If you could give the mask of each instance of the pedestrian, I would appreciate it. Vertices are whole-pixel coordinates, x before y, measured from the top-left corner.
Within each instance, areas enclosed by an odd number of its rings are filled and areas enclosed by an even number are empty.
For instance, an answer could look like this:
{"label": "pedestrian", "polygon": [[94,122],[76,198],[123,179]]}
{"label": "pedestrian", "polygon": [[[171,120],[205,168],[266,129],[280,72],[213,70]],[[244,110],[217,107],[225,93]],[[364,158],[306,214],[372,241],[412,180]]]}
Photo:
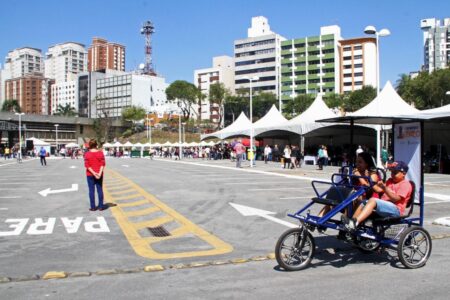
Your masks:
{"label": "pedestrian", "polygon": [[327,148],[324,144],[323,148],[323,152],[324,160],[323,164],[326,166],[328,166],[329,159],[329,155],[327,149]]}
{"label": "pedestrian", "polygon": [[283,151],[284,155],[284,163],[283,168],[286,169],[286,165],[287,165],[287,169],[290,169],[291,161],[291,150],[289,146],[290,145],[286,145]]}
{"label": "pedestrian", "polygon": [[324,158],[324,154],[323,147],[324,146],[320,145],[318,151],[318,155],[317,153],[318,158],[317,163],[318,161],[318,170],[323,170]]}
{"label": "pedestrian", "polygon": [[241,164],[243,159],[243,156],[246,150],[245,146],[242,143],[240,139],[236,144],[235,143],[234,149],[236,153],[236,168],[242,168]]}
{"label": "pedestrian", "polygon": [[8,147],[6,147],[4,153],[4,157],[5,161],[6,159],[10,159],[10,148]]}
{"label": "pedestrian", "polygon": [[269,145],[266,145],[265,149],[264,150],[264,158],[265,164],[267,164],[271,153],[272,151],[272,150]]}
{"label": "pedestrian", "polygon": [[277,144],[275,144],[272,152],[273,153],[272,156],[274,162],[279,162],[280,160],[280,151]]}
{"label": "pedestrian", "polygon": [[297,166],[297,157],[299,156],[299,152],[300,152],[298,147],[296,146],[292,146],[291,157],[291,169],[295,169]]}
{"label": "pedestrian", "polygon": [[384,146],[381,151],[381,159],[383,167],[384,168],[386,169],[387,167],[387,162],[389,158],[389,156],[388,152]]}
{"label": "pedestrian", "polygon": [[39,152],[40,159],[41,165],[42,166],[46,165],[46,157],[47,153],[44,147],[41,146],[41,148]]}
{"label": "pedestrian", "polygon": [[[98,210],[102,211],[107,208],[103,203],[104,198],[102,185],[103,181],[103,177],[105,165],[105,159],[103,151],[97,149],[98,144],[94,138],[89,141],[89,151],[85,154],[84,158],[86,170],[87,181],[89,190],[90,206],[90,211],[94,211]],[[98,206],[95,205],[95,189],[97,189],[98,199]]]}

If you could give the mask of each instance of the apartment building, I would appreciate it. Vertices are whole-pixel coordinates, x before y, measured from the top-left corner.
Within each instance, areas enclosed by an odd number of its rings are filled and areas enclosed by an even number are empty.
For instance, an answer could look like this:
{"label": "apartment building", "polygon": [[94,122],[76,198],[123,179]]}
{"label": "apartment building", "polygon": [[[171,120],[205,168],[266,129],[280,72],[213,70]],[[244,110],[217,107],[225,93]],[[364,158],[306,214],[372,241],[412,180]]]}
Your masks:
{"label": "apartment building", "polygon": [[264,16],[252,17],[251,27],[248,30],[247,38],[234,41],[234,63],[235,91],[243,90],[248,90],[250,86],[248,78],[259,77],[258,81],[252,82],[252,88],[255,93],[262,92],[269,92],[279,96],[279,82],[280,54],[281,42],[286,39],[282,36],[271,31],[267,20]]}
{"label": "apartment building", "polygon": [[224,86],[229,92],[234,93],[234,61],[232,57],[226,56],[213,57],[213,63],[211,68],[199,69],[194,71],[194,83],[201,91],[204,96],[205,94],[205,99],[202,100],[200,105],[195,105],[194,109],[198,111],[202,120],[209,120],[214,123],[218,123],[220,118],[219,113],[219,106],[210,102],[209,95],[210,85],[217,83],[223,83]]}
{"label": "apartment building", "polygon": [[334,25],[330,26],[321,27],[319,36],[313,36],[294,39],[282,42],[281,47],[281,84],[282,98],[283,102],[291,100],[300,94],[335,93],[340,93],[340,70],[339,66],[340,56],[340,46],[339,42],[342,38],[339,26]]}
{"label": "apartment building", "polygon": [[341,76],[340,81],[340,89],[341,93],[348,93],[360,89],[364,86],[371,86],[375,88],[377,87],[377,76],[376,62],[377,58],[376,51],[376,38],[365,37],[363,38],[357,38],[342,40],[340,42],[341,47],[340,64],[339,62]]}
{"label": "apartment building", "polygon": [[45,77],[54,80],[54,84],[50,88],[51,97],[52,101],[49,105],[52,114],[56,113],[59,105],[64,106],[69,105],[78,111],[78,86],[77,76],[79,73],[87,71],[87,52],[83,44],[72,42],[67,42],[51,46],[46,54],[45,67]]}
{"label": "apartment building", "polygon": [[[95,114],[91,117],[111,117],[116,118],[121,117],[123,109],[132,106],[138,106],[143,107],[146,111],[159,113],[170,109],[165,92],[168,85],[162,77],[127,73],[125,74],[96,80],[96,96],[93,104],[95,107]],[[171,108],[176,111],[177,107],[174,103]]]}
{"label": "apartment building", "polygon": [[94,37],[91,45],[88,50],[88,71],[96,71],[108,69],[116,70],[121,71],[125,71],[125,46],[115,43],[109,42],[105,39],[96,37]]}
{"label": "apartment building", "polygon": [[12,99],[17,100],[20,106],[22,112],[29,114],[42,114],[43,109],[42,105],[42,101],[43,89],[45,86],[45,79],[41,73],[36,73],[34,74],[27,74],[23,76],[17,78],[9,79],[5,81],[5,95],[6,99]]}
{"label": "apartment building", "polygon": [[431,73],[435,70],[439,69],[448,68],[450,64],[450,18],[445,18],[442,25],[441,20],[433,18],[422,19],[420,25],[423,32],[423,40],[424,62],[422,69]]}
{"label": "apartment building", "polygon": [[5,99],[10,99],[6,97],[6,91],[5,84],[7,80],[12,79],[19,78],[23,77],[28,74],[42,74],[44,68],[42,56],[42,51],[39,49],[28,47],[21,48],[15,49],[9,52],[5,60],[5,63],[1,71],[0,82],[1,86],[0,91],[0,106]]}

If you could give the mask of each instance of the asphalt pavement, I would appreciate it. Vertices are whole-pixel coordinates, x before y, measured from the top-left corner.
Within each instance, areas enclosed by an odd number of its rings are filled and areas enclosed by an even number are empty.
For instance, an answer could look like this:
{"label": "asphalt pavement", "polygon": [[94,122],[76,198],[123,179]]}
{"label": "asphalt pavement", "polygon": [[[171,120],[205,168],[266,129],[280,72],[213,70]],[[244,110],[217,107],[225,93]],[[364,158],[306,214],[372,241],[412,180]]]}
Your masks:
{"label": "asphalt pavement", "polygon": [[[317,254],[310,268],[299,272],[285,272],[279,269],[273,255],[275,244],[278,238],[288,227],[298,224],[286,215],[304,206],[314,194],[310,181],[314,179],[328,180],[337,167],[326,167],[322,172],[310,165],[294,170],[283,170],[280,164],[258,162],[253,169],[248,164],[238,170],[230,160],[215,160],[122,159],[108,158],[104,187],[109,210],[90,212],[87,187],[82,160],[60,159],[49,159],[47,167],[42,167],[38,160],[25,160],[21,165],[13,161],[0,161],[0,280],[0,299],[30,299],[142,298],[150,295],[158,299],[185,298],[236,298],[267,299],[282,296],[331,296],[339,299],[351,296],[377,299],[380,295],[405,299],[427,294],[432,299],[446,298],[448,283],[442,280],[449,275],[450,227],[432,223],[450,215],[450,175],[425,174],[425,227],[433,237],[433,252],[428,264],[419,270],[404,270],[399,263],[395,253],[363,255],[352,247],[335,239],[336,232],[316,233]],[[267,215],[243,215],[229,203],[273,213]],[[360,288],[367,288],[371,293],[365,294]],[[42,280],[53,276],[61,279]],[[380,286],[393,287],[380,290]],[[358,288],[358,281],[365,282]]]}

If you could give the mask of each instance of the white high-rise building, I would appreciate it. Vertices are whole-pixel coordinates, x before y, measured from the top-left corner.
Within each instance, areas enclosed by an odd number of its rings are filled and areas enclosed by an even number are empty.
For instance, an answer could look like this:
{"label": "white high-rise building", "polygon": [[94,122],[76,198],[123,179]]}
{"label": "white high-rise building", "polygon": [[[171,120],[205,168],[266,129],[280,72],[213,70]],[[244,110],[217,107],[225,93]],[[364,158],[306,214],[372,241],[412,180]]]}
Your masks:
{"label": "white high-rise building", "polygon": [[259,77],[258,81],[252,83],[252,88],[255,93],[262,92],[274,93],[279,98],[279,81],[280,55],[281,43],[285,38],[271,31],[267,19],[262,16],[252,18],[252,24],[248,31],[248,36],[247,38],[234,41],[235,81],[235,91],[242,89],[249,89],[250,84],[248,78]]}
{"label": "white high-rise building", "polygon": [[23,47],[10,51],[5,59],[4,68],[1,70],[0,81],[1,86],[0,91],[0,106],[5,99],[6,95],[5,90],[5,83],[7,80],[22,77],[26,75],[33,74],[43,74],[43,70],[42,51],[39,49],[28,47]]}
{"label": "white high-rise building", "polygon": [[87,52],[83,44],[70,42],[50,46],[46,54],[45,67],[45,77],[54,80],[55,82],[51,87],[51,113],[54,114],[58,109],[59,105],[64,106],[69,105],[77,111],[79,106],[78,101],[78,82],[77,78],[78,74],[87,71]]}
{"label": "white high-rise building", "polygon": [[377,58],[376,51],[376,38],[364,37],[362,38],[355,38],[343,40],[340,41],[341,49],[341,55],[340,72],[341,80],[340,79],[341,88],[340,89],[341,93],[351,92],[360,89],[364,86],[371,86],[377,89],[376,62]]}
{"label": "white high-rise building", "polygon": [[45,65],[45,77],[47,78],[54,79],[56,83],[65,82],[76,80],[78,73],[85,72],[87,71],[87,52],[83,44],[71,42],[58,44],[50,47],[49,48],[46,54]]}
{"label": "white high-rise building", "polygon": [[194,83],[206,97],[202,101],[200,107],[195,104],[194,109],[199,112],[201,120],[210,120],[215,123],[219,122],[219,108],[217,104],[211,104],[209,100],[209,94],[210,86],[215,83],[223,83],[224,87],[231,93],[234,93],[234,62],[232,57],[226,56],[213,57],[213,64],[212,68],[199,69],[194,71]]}
{"label": "white high-rise building", "polygon": [[96,99],[91,99],[95,107],[91,109],[93,112],[91,116],[95,118],[102,117],[121,117],[123,109],[132,106],[138,106],[143,108],[148,112],[155,112],[159,114],[172,110],[177,110],[177,105],[168,103],[165,91],[168,85],[163,77],[127,73],[123,72],[123,75],[120,75],[98,79],[96,81]]}
{"label": "white high-rise building", "polygon": [[439,69],[448,68],[450,64],[450,18],[445,18],[442,26],[441,21],[434,18],[430,18],[421,20],[421,28],[423,32],[424,65],[423,65],[422,69],[431,73],[435,70]]}

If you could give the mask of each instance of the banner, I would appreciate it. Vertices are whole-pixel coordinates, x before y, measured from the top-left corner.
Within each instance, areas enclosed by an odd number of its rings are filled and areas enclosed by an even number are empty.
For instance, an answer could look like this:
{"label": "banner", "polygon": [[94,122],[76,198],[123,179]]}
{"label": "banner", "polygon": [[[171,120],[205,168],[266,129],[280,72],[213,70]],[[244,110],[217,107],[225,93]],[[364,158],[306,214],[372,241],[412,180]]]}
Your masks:
{"label": "banner", "polygon": [[419,190],[421,185],[421,127],[419,122],[412,123],[394,124],[394,160],[399,161],[404,161],[408,165],[409,169],[407,175],[407,179],[413,181],[416,185],[415,198],[415,202],[419,202],[420,198]]}

